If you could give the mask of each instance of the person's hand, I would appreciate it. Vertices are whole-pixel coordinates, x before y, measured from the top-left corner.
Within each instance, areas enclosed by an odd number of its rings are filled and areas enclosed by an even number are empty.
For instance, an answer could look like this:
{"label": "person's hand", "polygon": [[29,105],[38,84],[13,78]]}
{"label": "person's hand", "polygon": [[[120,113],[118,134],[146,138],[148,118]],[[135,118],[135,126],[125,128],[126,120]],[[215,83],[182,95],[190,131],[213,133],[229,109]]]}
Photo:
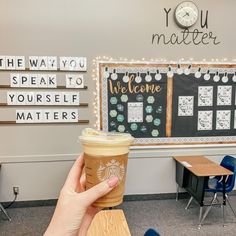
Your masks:
{"label": "person's hand", "polygon": [[95,201],[99,198],[111,191],[118,183],[118,177],[113,177],[110,179],[100,183],[86,191],[85,190],[85,175],[82,175],[82,172],[84,164],[84,160],[82,154],[76,161],[71,169],[69,173],[66,181],[61,191],[54,214],[50,223],[44,235],[45,236],[82,236],[86,235],[87,231],[92,220],[95,215],[100,209],[91,205]]}

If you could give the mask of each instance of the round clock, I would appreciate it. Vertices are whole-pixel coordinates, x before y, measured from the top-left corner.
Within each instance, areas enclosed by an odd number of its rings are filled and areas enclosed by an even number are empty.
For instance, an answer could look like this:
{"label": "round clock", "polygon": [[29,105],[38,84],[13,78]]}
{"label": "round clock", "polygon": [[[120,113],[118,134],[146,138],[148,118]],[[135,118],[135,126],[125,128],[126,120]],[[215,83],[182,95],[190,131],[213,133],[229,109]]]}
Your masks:
{"label": "round clock", "polygon": [[189,1],[186,1],[182,2],[176,7],[174,17],[175,15],[175,19],[178,25],[181,27],[187,28],[190,27],[196,23],[198,18],[198,9],[196,5],[193,2]]}

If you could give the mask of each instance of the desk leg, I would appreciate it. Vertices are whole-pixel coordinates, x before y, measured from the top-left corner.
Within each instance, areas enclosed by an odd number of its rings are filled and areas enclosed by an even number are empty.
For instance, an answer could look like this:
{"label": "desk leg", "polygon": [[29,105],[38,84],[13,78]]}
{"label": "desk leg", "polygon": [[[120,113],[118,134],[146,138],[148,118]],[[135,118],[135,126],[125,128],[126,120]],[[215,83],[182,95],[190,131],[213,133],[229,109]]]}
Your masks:
{"label": "desk leg", "polygon": [[176,194],[176,201],[178,201],[179,189],[179,185],[177,183]]}

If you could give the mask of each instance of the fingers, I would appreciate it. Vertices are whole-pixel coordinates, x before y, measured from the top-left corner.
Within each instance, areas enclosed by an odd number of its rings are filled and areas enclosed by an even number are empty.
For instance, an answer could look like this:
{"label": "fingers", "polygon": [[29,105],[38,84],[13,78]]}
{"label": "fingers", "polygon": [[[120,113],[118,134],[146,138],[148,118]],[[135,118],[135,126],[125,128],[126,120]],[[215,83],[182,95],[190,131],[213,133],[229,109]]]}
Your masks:
{"label": "fingers", "polygon": [[84,199],[85,204],[88,206],[89,206],[93,203],[99,198],[105,195],[110,192],[113,188],[117,186],[118,182],[118,178],[115,176],[108,180],[102,182],[98,184],[84,192],[81,193],[81,198]]}
{"label": "fingers", "polygon": [[65,188],[73,188],[71,189],[76,190],[76,188],[78,185],[78,181],[79,181],[82,174],[82,170],[84,165],[84,161],[83,154],[79,156],[79,157],[75,162],[72,167],[67,177],[66,181],[64,185]]}
{"label": "fingers", "polygon": [[85,191],[86,187],[86,178],[85,173],[83,173],[80,178],[80,181],[78,181],[77,186],[75,191],[78,193],[83,192]]}

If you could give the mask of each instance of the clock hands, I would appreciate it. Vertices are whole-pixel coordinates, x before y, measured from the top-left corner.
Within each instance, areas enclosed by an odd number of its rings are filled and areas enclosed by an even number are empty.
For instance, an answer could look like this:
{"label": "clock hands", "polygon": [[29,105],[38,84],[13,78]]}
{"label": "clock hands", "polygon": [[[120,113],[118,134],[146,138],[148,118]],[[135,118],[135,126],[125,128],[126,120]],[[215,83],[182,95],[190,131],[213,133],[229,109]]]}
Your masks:
{"label": "clock hands", "polygon": [[182,16],[185,17],[186,16],[190,16],[188,12],[185,11],[186,14]]}

